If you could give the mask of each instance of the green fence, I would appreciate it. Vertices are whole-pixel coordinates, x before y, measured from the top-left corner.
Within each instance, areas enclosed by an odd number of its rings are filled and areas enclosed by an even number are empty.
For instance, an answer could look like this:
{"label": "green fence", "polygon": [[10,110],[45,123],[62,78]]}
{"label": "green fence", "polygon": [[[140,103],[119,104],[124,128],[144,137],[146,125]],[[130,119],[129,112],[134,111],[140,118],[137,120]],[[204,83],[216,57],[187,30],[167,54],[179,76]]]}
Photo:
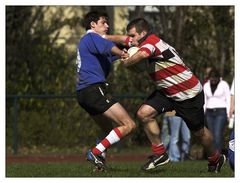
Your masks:
{"label": "green fence", "polygon": [[[21,100],[22,101],[29,102],[33,100],[53,100],[60,99],[64,101],[69,100],[75,100],[74,103],[78,103],[76,101],[76,97],[74,94],[58,95],[32,95],[26,94],[28,95],[8,95],[6,96],[7,104],[7,111],[9,107],[10,109],[11,107],[11,112],[7,112],[7,121],[11,123],[12,134],[11,139],[12,137],[12,147],[14,155],[18,154],[19,128],[18,126],[19,122],[19,111],[24,110],[20,105]],[[131,100],[137,100],[141,101],[146,97],[143,95],[142,95],[120,94],[122,95],[113,95],[120,101],[125,101],[129,102]]]}

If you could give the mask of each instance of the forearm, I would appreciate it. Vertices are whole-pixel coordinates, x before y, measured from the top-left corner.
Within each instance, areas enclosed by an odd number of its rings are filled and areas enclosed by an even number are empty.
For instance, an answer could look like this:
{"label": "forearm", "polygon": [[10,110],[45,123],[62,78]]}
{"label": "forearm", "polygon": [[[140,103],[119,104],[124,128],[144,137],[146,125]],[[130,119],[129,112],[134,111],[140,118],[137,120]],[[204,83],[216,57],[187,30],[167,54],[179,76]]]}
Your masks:
{"label": "forearm", "polygon": [[124,44],[126,39],[127,39],[128,36],[122,35],[105,35],[104,37],[109,40],[114,42]]}
{"label": "forearm", "polygon": [[118,56],[122,56],[124,51],[119,49],[117,46],[113,46],[111,50],[111,53]]}
{"label": "forearm", "polygon": [[131,47],[132,45],[132,38],[128,36],[124,35],[105,35],[102,37],[113,42],[124,45],[126,47]]}
{"label": "forearm", "polygon": [[230,109],[229,116],[231,118],[233,113],[234,113],[235,106],[234,105],[234,97],[235,96],[231,95],[230,105]]}
{"label": "forearm", "polygon": [[125,59],[129,57],[129,53],[128,55],[127,51],[123,50],[120,50],[117,46],[113,46],[111,50],[111,53],[115,55],[119,56],[123,59]]}
{"label": "forearm", "polygon": [[139,62],[144,59],[146,59],[149,55],[144,51],[140,51],[138,52],[129,58],[125,60],[122,61],[122,63],[125,67],[129,67]]}

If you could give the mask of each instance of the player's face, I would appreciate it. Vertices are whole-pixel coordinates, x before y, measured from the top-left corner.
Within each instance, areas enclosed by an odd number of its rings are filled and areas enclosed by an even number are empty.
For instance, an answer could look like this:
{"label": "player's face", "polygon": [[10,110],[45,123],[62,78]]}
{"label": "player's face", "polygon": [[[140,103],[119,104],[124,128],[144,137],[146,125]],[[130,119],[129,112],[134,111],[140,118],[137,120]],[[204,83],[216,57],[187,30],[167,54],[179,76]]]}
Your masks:
{"label": "player's face", "polygon": [[96,22],[98,23],[93,22],[91,23],[92,29],[96,32],[101,35],[103,35],[107,34],[109,27],[107,21],[105,17],[100,17],[100,19]]}
{"label": "player's face", "polygon": [[140,34],[137,32],[135,27],[134,27],[130,29],[127,34],[128,34],[128,36],[132,37],[132,44],[136,46],[138,46],[139,45],[138,41],[143,37],[144,37],[145,33],[143,32],[140,33]]}

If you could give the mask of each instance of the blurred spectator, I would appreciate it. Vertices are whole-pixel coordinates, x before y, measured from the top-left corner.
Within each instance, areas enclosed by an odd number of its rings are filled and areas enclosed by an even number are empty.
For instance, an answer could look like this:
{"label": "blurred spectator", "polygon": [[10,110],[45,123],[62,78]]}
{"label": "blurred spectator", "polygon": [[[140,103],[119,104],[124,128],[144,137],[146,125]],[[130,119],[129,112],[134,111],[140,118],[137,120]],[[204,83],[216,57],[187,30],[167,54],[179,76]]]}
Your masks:
{"label": "blurred spectator", "polygon": [[228,83],[225,81],[220,77],[220,73],[214,67],[209,74],[209,79],[205,85],[204,86],[205,103],[204,107],[206,120],[208,129],[212,132],[213,135],[215,148],[216,148],[221,152],[222,150],[224,129],[227,123],[227,117],[229,113],[230,107],[230,91]]}
{"label": "blurred spectator", "polygon": [[165,113],[163,121],[162,141],[167,149],[169,156],[170,160],[173,162],[177,162],[181,160],[183,161],[184,160],[188,159],[189,155],[190,139],[190,132],[186,124],[182,118],[177,116],[175,116],[175,111],[171,111],[173,112],[169,112]]}

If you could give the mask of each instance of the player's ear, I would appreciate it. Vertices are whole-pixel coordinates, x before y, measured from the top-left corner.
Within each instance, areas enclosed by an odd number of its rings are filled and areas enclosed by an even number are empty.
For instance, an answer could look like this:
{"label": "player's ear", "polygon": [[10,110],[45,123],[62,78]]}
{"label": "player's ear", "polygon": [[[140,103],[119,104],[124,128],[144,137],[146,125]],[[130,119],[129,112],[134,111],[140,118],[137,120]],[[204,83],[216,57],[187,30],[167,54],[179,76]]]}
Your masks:
{"label": "player's ear", "polygon": [[91,28],[95,28],[95,24],[97,24],[93,21],[90,23],[91,27]]}
{"label": "player's ear", "polygon": [[141,33],[141,35],[142,37],[146,35],[147,33],[144,29]]}

